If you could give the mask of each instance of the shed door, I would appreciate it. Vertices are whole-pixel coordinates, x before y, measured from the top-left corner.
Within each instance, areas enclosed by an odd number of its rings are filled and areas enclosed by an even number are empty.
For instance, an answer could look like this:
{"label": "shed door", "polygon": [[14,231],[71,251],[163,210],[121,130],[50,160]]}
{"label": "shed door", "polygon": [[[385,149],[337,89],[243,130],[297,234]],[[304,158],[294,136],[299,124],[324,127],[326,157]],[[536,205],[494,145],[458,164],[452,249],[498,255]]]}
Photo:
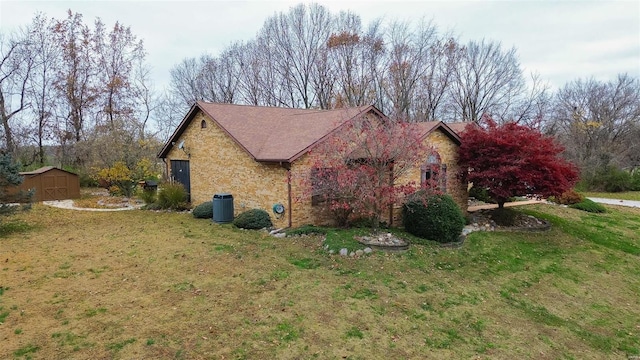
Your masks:
{"label": "shed door", "polygon": [[69,189],[68,188],[68,176],[54,173],[48,174],[44,173],[46,174],[42,174],[43,197],[42,201],[60,200],[68,198]]}
{"label": "shed door", "polygon": [[190,201],[190,179],[189,160],[171,160],[171,174],[174,180],[182,184],[189,195],[188,196],[188,201]]}

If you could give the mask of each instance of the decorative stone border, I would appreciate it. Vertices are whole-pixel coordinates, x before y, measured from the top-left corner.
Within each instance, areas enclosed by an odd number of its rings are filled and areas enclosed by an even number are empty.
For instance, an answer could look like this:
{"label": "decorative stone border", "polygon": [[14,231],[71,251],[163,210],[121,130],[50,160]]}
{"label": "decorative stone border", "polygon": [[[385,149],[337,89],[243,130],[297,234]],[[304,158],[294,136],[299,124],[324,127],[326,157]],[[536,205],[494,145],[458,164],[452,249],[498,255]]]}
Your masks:
{"label": "decorative stone border", "polygon": [[494,230],[504,232],[545,232],[550,230],[552,226],[550,222],[546,220],[535,218],[543,223],[541,225],[533,227],[503,227],[499,226]]}
{"label": "decorative stone border", "polygon": [[364,245],[375,249],[390,252],[402,252],[408,250],[410,243],[403,239],[396,237],[390,233],[386,234],[386,236],[382,234],[375,236],[358,236],[354,237],[355,240]]}

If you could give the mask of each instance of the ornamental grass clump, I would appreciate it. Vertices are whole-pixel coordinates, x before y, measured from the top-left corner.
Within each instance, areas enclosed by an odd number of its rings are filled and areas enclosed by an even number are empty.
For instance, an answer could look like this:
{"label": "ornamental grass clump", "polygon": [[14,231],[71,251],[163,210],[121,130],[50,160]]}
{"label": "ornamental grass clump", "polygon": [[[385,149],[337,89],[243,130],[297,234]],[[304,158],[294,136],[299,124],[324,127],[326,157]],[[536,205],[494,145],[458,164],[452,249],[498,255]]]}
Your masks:
{"label": "ornamental grass clump", "polygon": [[459,237],[465,224],[465,219],[462,212],[458,206],[449,195],[430,195],[423,191],[419,191],[409,197],[403,206],[403,224],[406,231],[420,238],[432,240],[443,243],[456,242]]}
{"label": "ornamental grass clump", "polygon": [[167,183],[161,186],[161,189],[158,191],[156,204],[154,204],[156,208],[163,209],[167,209],[180,211],[181,210],[185,210],[189,208],[188,199],[188,195],[183,185],[177,182],[172,183]]}

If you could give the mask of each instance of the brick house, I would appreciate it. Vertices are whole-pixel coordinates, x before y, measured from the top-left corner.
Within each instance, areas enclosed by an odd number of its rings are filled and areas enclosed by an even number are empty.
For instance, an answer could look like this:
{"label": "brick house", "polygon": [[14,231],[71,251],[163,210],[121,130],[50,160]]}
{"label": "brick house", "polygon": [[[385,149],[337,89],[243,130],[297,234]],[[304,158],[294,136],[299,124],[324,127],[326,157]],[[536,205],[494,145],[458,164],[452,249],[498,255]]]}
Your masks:
{"label": "brick house", "polygon": [[[194,204],[210,201],[215,193],[232,193],[234,200],[234,209],[236,213],[255,208],[265,209],[269,212],[276,227],[298,226],[310,223],[316,224],[325,222],[310,202],[295,201],[303,191],[291,179],[298,174],[306,174],[312,171],[309,151],[317,144],[325,139],[347,122],[360,117],[385,118],[375,106],[367,106],[330,110],[298,109],[197,102],[192,107],[157,156],[166,163],[166,172],[170,179],[181,182],[190,194],[190,200]],[[466,211],[467,201],[466,185],[461,184],[457,176],[457,149],[460,144],[460,137],[443,122],[416,123],[423,135],[423,139],[437,151],[432,154],[425,154],[425,163],[417,165],[408,178],[416,182],[432,176],[439,176],[443,189],[450,193],[461,207]],[[285,214],[275,214],[272,209],[277,203],[285,207]]]}

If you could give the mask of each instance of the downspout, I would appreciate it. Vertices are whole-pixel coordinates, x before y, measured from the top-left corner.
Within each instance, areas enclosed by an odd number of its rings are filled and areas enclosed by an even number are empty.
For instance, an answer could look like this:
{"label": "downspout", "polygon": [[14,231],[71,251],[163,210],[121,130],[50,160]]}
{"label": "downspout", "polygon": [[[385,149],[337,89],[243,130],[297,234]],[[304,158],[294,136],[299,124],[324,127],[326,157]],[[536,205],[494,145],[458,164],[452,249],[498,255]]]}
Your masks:
{"label": "downspout", "polygon": [[288,202],[287,206],[288,212],[287,210],[288,216],[288,227],[291,228],[292,226],[292,196],[291,173],[291,164],[289,163],[281,163],[281,165],[287,172],[287,202]]}
{"label": "downspout", "polygon": [[[393,189],[394,182],[394,178],[393,173],[394,169],[393,162],[389,167],[389,184]],[[389,206],[389,227],[393,227],[393,211],[394,205],[392,202]]]}
{"label": "downspout", "polygon": [[287,178],[288,198],[288,209],[289,207],[288,216],[288,227],[291,228],[292,226],[292,196],[291,175],[291,171],[289,168],[287,171]]}

